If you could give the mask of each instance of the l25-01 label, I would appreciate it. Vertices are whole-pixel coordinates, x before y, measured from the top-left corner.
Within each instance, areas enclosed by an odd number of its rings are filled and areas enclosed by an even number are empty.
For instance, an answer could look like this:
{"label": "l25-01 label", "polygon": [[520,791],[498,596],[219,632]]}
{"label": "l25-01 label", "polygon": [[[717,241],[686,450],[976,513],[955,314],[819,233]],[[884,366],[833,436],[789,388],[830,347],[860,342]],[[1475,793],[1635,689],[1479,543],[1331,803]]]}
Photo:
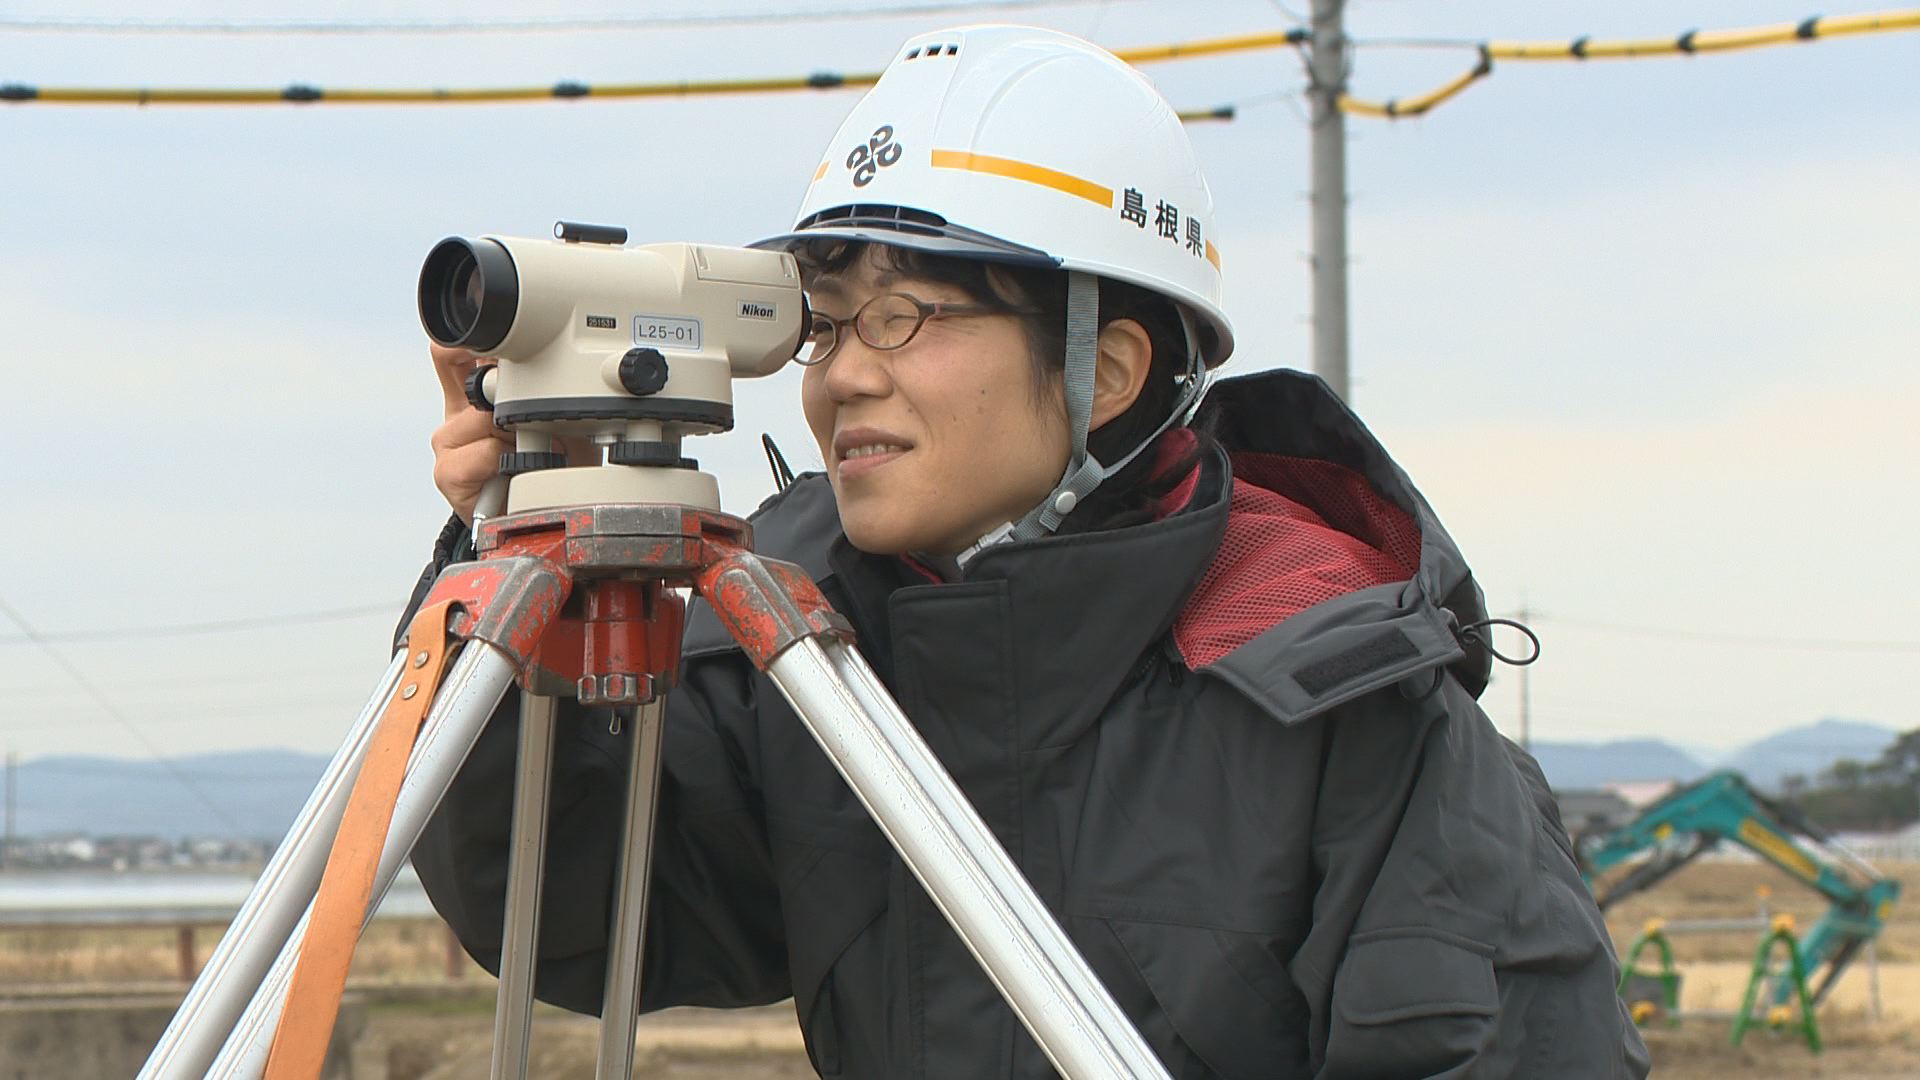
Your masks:
{"label": "l25-01 label", "polygon": [[698,319],[670,316],[641,314],[634,317],[634,340],[637,345],[653,346],[657,348],[687,351],[698,351],[701,347],[701,324]]}

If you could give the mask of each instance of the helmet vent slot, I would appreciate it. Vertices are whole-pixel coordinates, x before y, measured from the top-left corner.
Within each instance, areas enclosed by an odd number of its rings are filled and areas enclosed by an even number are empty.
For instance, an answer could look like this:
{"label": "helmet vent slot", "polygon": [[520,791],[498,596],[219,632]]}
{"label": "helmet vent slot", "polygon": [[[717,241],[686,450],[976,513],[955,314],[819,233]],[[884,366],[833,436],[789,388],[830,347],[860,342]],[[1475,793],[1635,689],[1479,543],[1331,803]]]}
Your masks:
{"label": "helmet vent slot", "polygon": [[917,46],[905,54],[904,60],[909,61],[922,58],[929,59],[941,56],[953,57],[958,55],[960,45],[955,44],[935,44],[923,46]]}
{"label": "helmet vent slot", "polygon": [[903,232],[931,235],[940,235],[949,223],[941,215],[906,207],[878,204],[855,204],[830,208],[809,216],[796,226],[796,231],[835,225],[891,229]]}

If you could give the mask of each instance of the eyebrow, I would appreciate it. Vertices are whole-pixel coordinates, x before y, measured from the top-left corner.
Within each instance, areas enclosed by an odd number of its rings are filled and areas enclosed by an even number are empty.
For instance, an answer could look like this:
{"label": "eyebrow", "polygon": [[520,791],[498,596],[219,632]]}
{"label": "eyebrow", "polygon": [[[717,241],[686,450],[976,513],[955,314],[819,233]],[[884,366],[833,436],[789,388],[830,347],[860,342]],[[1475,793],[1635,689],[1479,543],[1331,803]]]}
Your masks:
{"label": "eyebrow", "polygon": [[[808,294],[823,294],[842,299],[848,298],[849,290],[842,277],[836,275],[819,277],[807,287]],[[875,287],[883,290],[901,281],[906,280],[906,275],[891,270],[880,272],[875,278],[873,283]]]}

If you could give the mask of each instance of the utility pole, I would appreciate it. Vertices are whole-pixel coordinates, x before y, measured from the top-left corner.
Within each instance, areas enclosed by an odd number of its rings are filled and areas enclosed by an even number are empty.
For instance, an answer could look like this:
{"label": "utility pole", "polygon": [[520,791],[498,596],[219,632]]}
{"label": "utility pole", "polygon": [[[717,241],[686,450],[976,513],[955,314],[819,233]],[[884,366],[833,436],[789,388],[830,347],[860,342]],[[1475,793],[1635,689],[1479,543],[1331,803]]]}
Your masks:
{"label": "utility pole", "polygon": [[1311,178],[1313,300],[1313,368],[1343,400],[1350,401],[1346,223],[1347,197],[1344,114],[1339,105],[1347,87],[1348,47],[1342,23],[1343,0],[1312,0],[1308,96],[1311,118]]}

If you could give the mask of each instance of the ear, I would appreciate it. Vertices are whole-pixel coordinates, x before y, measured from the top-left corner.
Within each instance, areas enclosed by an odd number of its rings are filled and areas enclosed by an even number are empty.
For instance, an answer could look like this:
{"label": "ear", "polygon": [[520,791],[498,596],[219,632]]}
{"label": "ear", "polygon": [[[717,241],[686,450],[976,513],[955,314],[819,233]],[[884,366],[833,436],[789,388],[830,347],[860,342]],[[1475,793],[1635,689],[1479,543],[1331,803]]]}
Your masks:
{"label": "ear", "polygon": [[1147,331],[1135,319],[1114,319],[1101,329],[1097,340],[1098,360],[1095,376],[1090,430],[1097,430],[1126,411],[1139,396],[1151,367],[1152,345]]}

